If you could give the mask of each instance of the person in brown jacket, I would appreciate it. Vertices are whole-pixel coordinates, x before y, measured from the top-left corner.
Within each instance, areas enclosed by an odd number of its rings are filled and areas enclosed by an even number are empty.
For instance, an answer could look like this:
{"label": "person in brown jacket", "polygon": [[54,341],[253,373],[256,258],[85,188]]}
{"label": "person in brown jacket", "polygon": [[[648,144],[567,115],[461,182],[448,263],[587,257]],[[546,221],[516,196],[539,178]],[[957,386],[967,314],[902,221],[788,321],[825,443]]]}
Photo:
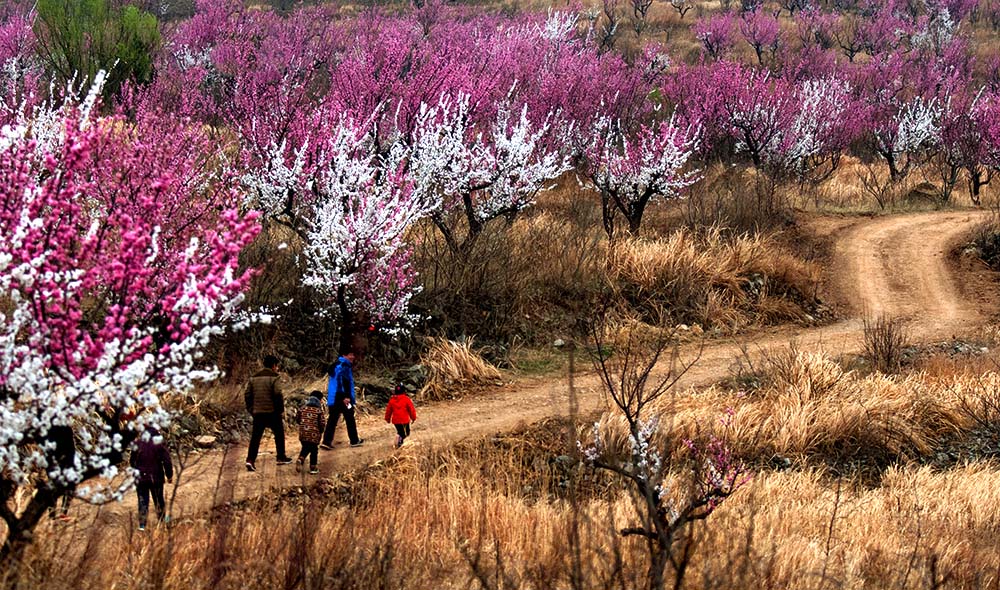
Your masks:
{"label": "person in brown jacket", "polygon": [[266,355],[263,360],[264,368],[251,377],[247,384],[244,395],[246,406],[253,419],[251,436],[246,463],[246,469],[251,472],[256,471],[255,464],[264,430],[269,428],[274,436],[277,454],[277,465],[290,464],[293,460],[285,455],[285,442],[283,422],[284,403],[282,386],[278,372],[278,359],[272,355]]}
{"label": "person in brown jacket", "polygon": [[302,447],[296,463],[296,471],[301,472],[305,458],[308,454],[310,460],[309,474],[315,475],[319,473],[318,466],[318,450],[323,434],[325,426],[325,413],[321,402],[322,392],[317,390],[310,393],[310,397],[298,411],[297,420],[299,427],[299,437]]}

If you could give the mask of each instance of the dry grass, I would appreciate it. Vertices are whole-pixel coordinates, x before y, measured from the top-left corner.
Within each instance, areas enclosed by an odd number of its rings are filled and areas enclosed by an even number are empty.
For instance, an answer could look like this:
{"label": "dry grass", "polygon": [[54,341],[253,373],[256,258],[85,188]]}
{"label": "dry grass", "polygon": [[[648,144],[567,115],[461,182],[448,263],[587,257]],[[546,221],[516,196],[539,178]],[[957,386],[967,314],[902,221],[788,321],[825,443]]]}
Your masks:
{"label": "dry grass", "polygon": [[493,384],[502,378],[498,369],[487,362],[472,347],[472,339],[457,343],[444,338],[438,338],[433,340],[421,358],[421,362],[428,370],[428,379],[417,395],[423,400],[437,400],[455,397],[472,387]]}
{"label": "dry grass", "polygon": [[[816,461],[838,465],[846,463],[877,470],[896,461],[923,457],[933,452],[935,444],[975,426],[968,401],[972,392],[980,392],[1000,385],[1000,377],[992,373],[984,376],[955,375],[936,380],[919,373],[904,376],[860,375],[845,370],[821,354],[793,352],[772,361],[767,381],[759,390],[734,392],[715,388],[702,392],[664,398],[653,412],[666,417],[660,424],[661,444],[682,452],[681,440],[714,434],[726,437],[738,453],[750,460],[765,460],[776,455],[804,465]],[[601,422],[606,438],[619,449],[629,448],[620,416],[608,415]]]}
{"label": "dry grass", "polygon": [[729,329],[753,324],[760,325],[784,321],[803,321],[807,314],[798,303],[789,300],[789,296],[807,300],[815,290],[819,275],[817,267],[798,258],[776,244],[772,237],[764,235],[728,236],[717,229],[698,234],[687,230],[679,230],[659,240],[629,240],[619,243],[608,253],[607,274],[609,283],[617,288],[623,297],[640,310],[667,308],[677,311],[682,319],[690,318],[704,325]]}
{"label": "dry grass", "polygon": [[[17,583],[24,588],[306,588],[631,588],[643,585],[647,555],[641,541],[619,537],[617,530],[636,524],[635,499],[619,482],[569,460],[572,428],[566,422],[521,433],[462,443],[451,448],[403,454],[358,473],[338,476],[309,491],[295,490],[200,517],[178,520],[170,529],[139,536],[126,520],[102,518],[90,529],[43,528]],[[949,371],[866,377],[844,370],[824,356],[791,351],[771,358],[767,380],[757,391],[738,393],[718,389],[677,397],[658,406],[665,444],[707,429],[726,436],[742,454],[763,459],[775,451],[798,459],[787,472],[759,471],[752,481],[720,506],[697,531],[697,547],[682,588],[992,588],[1000,581],[1000,557],[993,546],[1000,526],[1000,465],[978,461],[937,472],[906,460],[934,450],[935,442],[968,430],[975,420],[973,400],[998,399],[1000,375]],[[870,453],[893,456],[876,478],[838,477],[824,465],[828,457]],[[666,479],[678,490],[688,474],[680,461]],[[608,434],[615,432],[613,416],[601,420]],[[725,427],[717,422],[727,407],[733,409]]]}
{"label": "dry grass", "polygon": [[[133,534],[124,526],[106,526],[93,545],[66,543],[66,535],[46,535],[32,553],[35,575],[22,578],[24,587],[69,588],[434,588],[570,588],[575,574],[585,588],[641,586],[644,554],[640,541],[622,541],[615,530],[635,522],[634,504],[621,490],[614,490],[605,498],[574,503],[558,500],[533,501],[496,491],[481,474],[471,478],[448,467],[428,476],[414,466],[400,465],[358,508],[307,499],[261,504],[250,510],[223,513],[210,520],[189,520],[149,536]],[[760,474],[709,518],[702,531],[684,588],[935,588],[987,588],[996,583],[1000,559],[993,546],[1000,519],[1000,470],[993,464],[974,464],[943,473],[912,467],[889,468],[878,487],[868,488],[850,480],[831,481],[815,470]],[[498,585],[479,585],[476,573]]]}

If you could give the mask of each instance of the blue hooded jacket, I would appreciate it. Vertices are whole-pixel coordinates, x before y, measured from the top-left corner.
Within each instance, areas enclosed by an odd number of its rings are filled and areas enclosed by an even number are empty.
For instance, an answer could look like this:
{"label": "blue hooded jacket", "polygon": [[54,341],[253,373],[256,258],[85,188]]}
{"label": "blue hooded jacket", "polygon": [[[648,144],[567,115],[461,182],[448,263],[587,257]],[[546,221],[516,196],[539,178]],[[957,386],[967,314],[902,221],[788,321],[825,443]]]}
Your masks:
{"label": "blue hooded jacket", "polygon": [[356,403],[352,364],[346,357],[342,356],[338,358],[333,374],[329,378],[327,392],[327,406],[333,406],[339,401],[349,398],[352,405]]}

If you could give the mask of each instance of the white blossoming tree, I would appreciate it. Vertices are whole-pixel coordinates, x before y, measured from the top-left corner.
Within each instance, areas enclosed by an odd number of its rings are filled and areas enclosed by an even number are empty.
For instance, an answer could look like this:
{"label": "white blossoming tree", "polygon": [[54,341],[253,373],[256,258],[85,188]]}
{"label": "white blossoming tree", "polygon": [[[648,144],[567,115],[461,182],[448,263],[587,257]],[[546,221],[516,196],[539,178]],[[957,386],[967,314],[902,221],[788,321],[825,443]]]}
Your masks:
{"label": "white blossoming tree", "polygon": [[629,234],[638,235],[646,208],[654,200],[668,200],[680,197],[683,191],[699,178],[699,170],[686,168],[699,143],[699,130],[697,125],[683,125],[673,118],[648,125],[639,125],[637,129],[626,129],[620,121],[601,116],[597,121],[590,137],[590,144],[585,151],[586,174],[602,196],[604,227],[610,238],[614,236],[614,219],[619,213],[627,220]]}
{"label": "white blossoming tree", "polygon": [[546,182],[556,178],[569,168],[568,158],[562,151],[558,135],[566,128],[556,124],[557,115],[550,112],[541,124],[532,123],[526,104],[517,112],[502,104],[489,130],[475,128],[468,95],[459,94],[454,97],[444,94],[436,105],[423,105],[414,131],[409,159],[409,175],[414,184],[414,190],[426,200],[435,194],[441,203],[431,217],[451,250],[457,254],[467,253],[489,222],[502,217],[512,222],[516,215],[531,205]]}

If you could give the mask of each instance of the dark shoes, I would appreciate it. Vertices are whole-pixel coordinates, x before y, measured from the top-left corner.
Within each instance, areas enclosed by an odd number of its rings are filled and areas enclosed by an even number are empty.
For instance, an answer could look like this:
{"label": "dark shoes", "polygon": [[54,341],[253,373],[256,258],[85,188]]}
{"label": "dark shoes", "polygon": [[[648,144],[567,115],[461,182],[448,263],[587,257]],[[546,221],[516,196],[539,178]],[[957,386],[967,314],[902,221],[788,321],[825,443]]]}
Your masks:
{"label": "dark shoes", "polygon": [[318,475],[319,471],[318,467],[314,466],[311,466],[309,470],[309,474],[312,475]]}
{"label": "dark shoes", "polygon": [[295,464],[295,467],[296,473],[301,473],[303,466],[304,462],[304,458],[303,457],[299,457]]}
{"label": "dark shoes", "polygon": [[365,441],[365,439],[360,439],[355,442],[350,443],[351,448],[352,447],[357,447],[363,445]]}
{"label": "dark shoes", "polygon": [[285,465],[293,463],[293,459],[289,457],[280,457],[276,460],[277,465]]}
{"label": "dark shoes", "polygon": [[331,450],[334,448],[330,445],[328,445],[324,443],[319,445],[319,448],[323,450]]}
{"label": "dark shoes", "polygon": [[253,462],[247,461],[245,465],[248,472],[256,472],[255,464]]}

